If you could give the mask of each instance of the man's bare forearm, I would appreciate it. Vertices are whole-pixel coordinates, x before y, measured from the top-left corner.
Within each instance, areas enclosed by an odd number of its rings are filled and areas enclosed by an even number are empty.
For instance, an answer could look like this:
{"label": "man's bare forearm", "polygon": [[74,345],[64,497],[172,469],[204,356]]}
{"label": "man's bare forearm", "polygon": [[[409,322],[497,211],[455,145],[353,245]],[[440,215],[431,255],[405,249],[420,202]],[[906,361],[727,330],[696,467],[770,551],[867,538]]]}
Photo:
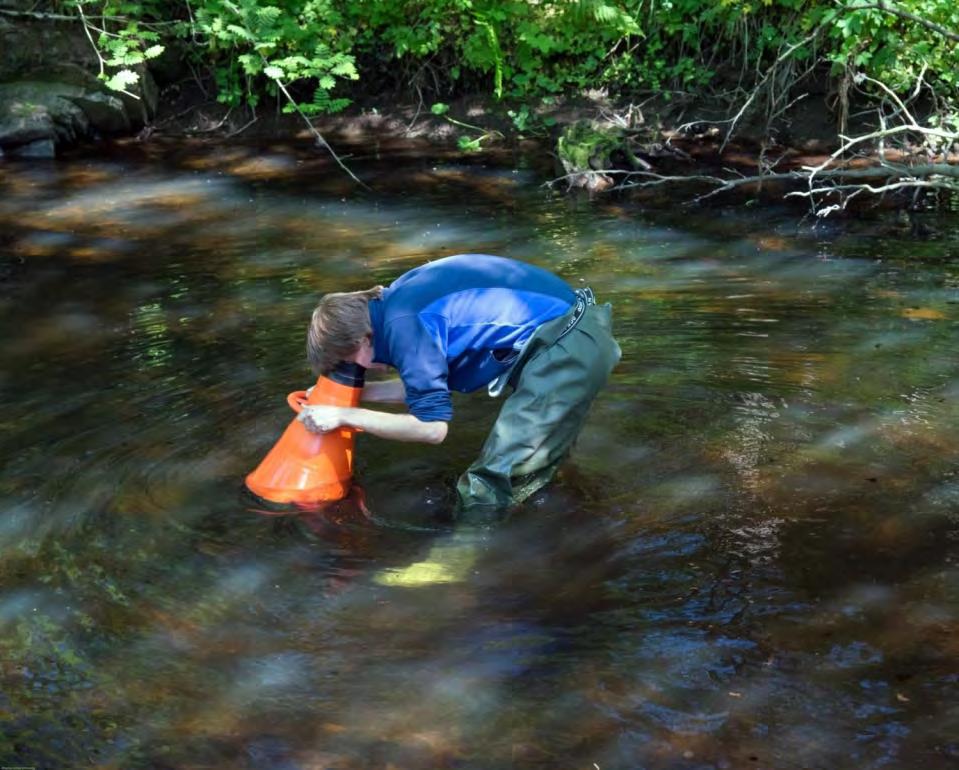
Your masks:
{"label": "man's bare forearm", "polygon": [[448,426],[446,422],[424,422],[410,414],[396,414],[360,408],[342,407],[341,412],[342,424],[351,426],[385,439],[401,441],[439,444],[446,438]]}
{"label": "man's bare forearm", "polygon": [[404,385],[401,379],[397,378],[392,380],[374,381],[366,384],[362,393],[362,400],[366,401],[384,403],[401,403],[405,401],[406,394]]}

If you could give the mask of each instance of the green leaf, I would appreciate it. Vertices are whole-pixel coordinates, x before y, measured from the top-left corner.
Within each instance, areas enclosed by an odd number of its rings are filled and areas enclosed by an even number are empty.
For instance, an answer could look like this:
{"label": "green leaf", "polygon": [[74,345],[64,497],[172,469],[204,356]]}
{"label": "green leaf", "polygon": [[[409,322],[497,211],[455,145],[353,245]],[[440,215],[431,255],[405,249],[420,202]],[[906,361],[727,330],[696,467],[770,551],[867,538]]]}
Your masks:
{"label": "green leaf", "polygon": [[130,70],[125,69],[118,72],[106,81],[106,86],[111,89],[120,91],[125,90],[130,86],[138,82],[139,78],[138,74]]}
{"label": "green leaf", "polygon": [[152,59],[157,57],[162,54],[166,47],[162,45],[155,45],[146,49],[143,54],[146,59]]}
{"label": "green leaf", "polygon": [[254,54],[244,54],[236,58],[237,60],[242,66],[244,72],[250,75],[255,75],[262,71],[263,67],[263,62],[261,58]]}
{"label": "green leaf", "polygon": [[243,27],[233,24],[228,24],[226,29],[234,34],[234,36],[240,39],[253,42],[256,38],[250,31]]}
{"label": "green leaf", "polygon": [[444,103],[439,102],[432,105],[431,110],[432,115],[442,116],[449,112],[449,105]]}
{"label": "green leaf", "polygon": [[266,76],[274,80],[278,80],[284,77],[284,70],[274,64],[269,66],[265,67],[263,71]]}
{"label": "green leaf", "polygon": [[481,138],[473,138],[463,135],[458,138],[458,148],[463,152],[471,153],[481,151]]}
{"label": "green leaf", "polygon": [[330,70],[333,75],[341,77],[347,77],[351,79],[358,79],[359,75],[356,70],[353,60],[349,58],[349,60],[338,62]]}

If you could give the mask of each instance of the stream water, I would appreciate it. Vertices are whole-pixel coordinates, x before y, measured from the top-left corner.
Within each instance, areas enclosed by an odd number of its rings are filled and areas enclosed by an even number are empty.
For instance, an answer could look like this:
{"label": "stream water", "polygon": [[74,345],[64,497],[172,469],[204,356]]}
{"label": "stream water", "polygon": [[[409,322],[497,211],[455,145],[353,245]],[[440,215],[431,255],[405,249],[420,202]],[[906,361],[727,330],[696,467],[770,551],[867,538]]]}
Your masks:
{"label": "stream water", "polygon": [[[405,148],[356,149],[349,162],[373,189],[358,190],[324,158],[289,148],[152,144],[98,155],[0,169],[0,765],[48,768],[345,770],[349,769],[940,768],[959,764],[959,214],[939,215],[933,234],[917,239],[894,219],[813,222],[794,208],[645,206],[627,200],[570,198],[541,189],[542,171],[511,159],[423,156]],[[364,436],[358,440],[357,495],[325,512],[267,516],[241,483],[291,419],[285,394],[312,383],[304,355],[305,325],[320,293],[384,283],[427,259],[459,252],[498,253],[535,262],[612,302],[623,357],[558,481],[502,522],[450,521],[451,488],[482,442],[498,406],[483,394],[457,397],[450,435],[440,447],[397,445]]]}

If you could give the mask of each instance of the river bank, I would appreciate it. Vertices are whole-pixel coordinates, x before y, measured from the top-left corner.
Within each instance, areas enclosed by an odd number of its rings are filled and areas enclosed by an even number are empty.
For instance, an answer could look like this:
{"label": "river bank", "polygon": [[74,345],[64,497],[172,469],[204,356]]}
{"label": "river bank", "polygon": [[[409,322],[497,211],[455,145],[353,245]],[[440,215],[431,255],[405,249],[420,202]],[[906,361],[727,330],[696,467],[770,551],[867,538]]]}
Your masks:
{"label": "river bank", "polygon": [[[341,113],[310,118],[281,112],[282,103],[259,109],[230,109],[209,98],[195,84],[175,87],[162,104],[154,122],[137,137],[138,142],[186,140],[219,143],[295,143],[306,152],[343,157],[343,175],[349,177],[349,155],[354,152],[413,151],[439,159],[485,157],[536,170],[543,184],[561,191],[580,189],[591,195],[624,192],[650,205],[721,203],[791,202],[799,211],[810,210],[810,201],[801,194],[808,186],[808,169],[829,167],[842,142],[824,94],[782,119],[773,132],[758,116],[738,116],[734,139],[729,137],[729,106],[708,98],[679,105],[652,98],[641,104],[619,103],[599,91],[573,99],[548,100],[535,106],[512,104],[477,94],[442,105],[438,115],[428,102],[404,103],[393,95],[369,96]],[[877,198],[865,197],[847,210],[852,213],[901,211],[917,234],[929,228],[918,219],[949,205],[949,196],[918,198],[906,191]],[[837,165],[853,177],[868,182],[884,178],[886,162],[910,163],[909,153],[887,150],[882,157],[874,153],[845,158]],[[959,155],[945,155],[943,163],[957,163]],[[864,120],[856,130],[870,130]]]}
{"label": "river bank", "polygon": [[644,200],[698,202],[719,199],[736,203],[787,200],[819,216],[892,208],[912,213],[953,207],[959,182],[959,136],[928,105],[910,108],[893,93],[893,111],[838,82],[822,68],[806,76],[797,93],[764,91],[764,77],[753,91],[698,88],[688,92],[632,90],[632,97],[610,96],[609,89],[571,89],[569,95],[511,101],[483,91],[442,101],[410,80],[350,88],[351,105],[340,111],[308,117],[300,111],[298,90],[251,96],[232,107],[222,103],[224,91],[213,70],[202,72],[186,64],[172,47],[158,59],[131,66],[128,84],[114,91],[94,74],[105,62],[75,17],[6,10],[0,11],[0,157],[47,159],[109,142],[180,140],[221,142],[300,142],[330,156],[348,178],[352,175],[345,148],[408,144],[422,152],[474,154],[488,152],[541,156],[542,181],[563,189],[582,189],[592,195],[624,190]]}

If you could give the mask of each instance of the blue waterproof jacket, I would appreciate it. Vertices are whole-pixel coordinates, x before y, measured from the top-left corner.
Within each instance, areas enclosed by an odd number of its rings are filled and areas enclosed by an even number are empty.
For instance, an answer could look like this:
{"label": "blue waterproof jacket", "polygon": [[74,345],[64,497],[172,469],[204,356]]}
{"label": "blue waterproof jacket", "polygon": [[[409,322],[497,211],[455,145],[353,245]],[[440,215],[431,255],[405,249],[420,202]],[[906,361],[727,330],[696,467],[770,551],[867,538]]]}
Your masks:
{"label": "blue waterproof jacket", "polygon": [[511,259],[481,254],[462,254],[434,261],[403,274],[384,291],[382,298],[368,303],[373,333],[374,361],[396,367],[404,383],[409,411],[422,421],[450,421],[452,414],[450,390],[469,392],[485,386],[508,368],[513,357],[540,324],[566,313],[574,301],[574,291],[561,279],[546,270]]}

